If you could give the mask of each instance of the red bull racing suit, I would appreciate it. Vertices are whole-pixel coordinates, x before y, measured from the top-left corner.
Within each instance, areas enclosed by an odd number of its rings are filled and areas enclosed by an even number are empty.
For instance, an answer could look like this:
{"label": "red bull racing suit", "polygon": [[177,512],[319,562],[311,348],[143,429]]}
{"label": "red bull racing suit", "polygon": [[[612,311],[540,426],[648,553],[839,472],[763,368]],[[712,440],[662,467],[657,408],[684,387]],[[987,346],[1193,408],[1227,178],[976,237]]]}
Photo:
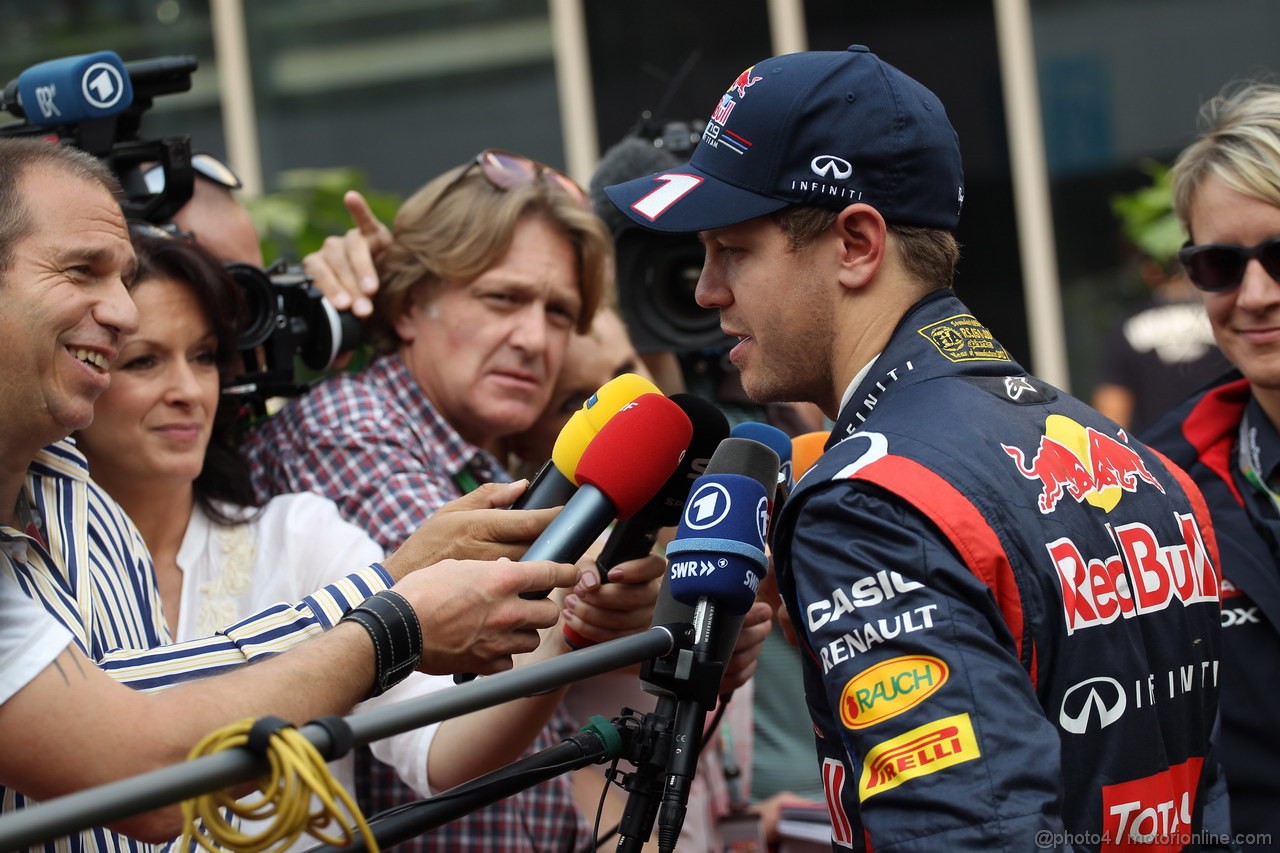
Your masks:
{"label": "red bull racing suit", "polygon": [[1270,431],[1272,444],[1280,443],[1261,411],[1251,402],[1248,382],[1234,372],[1155,423],[1145,438],[1189,472],[1200,488],[1209,507],[1221,549],[1223,650],[1219,754],[1230,794],[1232,829],[1243,837],[1242,850],[1274,850],[1280,839],[1280,695],[1274,680],[1280,668],[1280,516],[1266,488],[1252,481],[1244,471],[1263,467],[1250,462],[1251,452],[1242,457],[1240,449],[1264,444],[1249,430]]}
{"label": "red bull racing suit", "polygon": [[782,509],[773,541],[781,591],[805,650],[806,688],[836,850],[933,851],[999,850],[1162,851],[1213,849],[1225,825],[1225,797],[1210,739],[1218,703],[1219,599],[1218,553],[1202,499],[1185,476],[1081,402],[1026,374],[949,290],[926,297],[909,312],[840,412],[826,453],[804,476]]}

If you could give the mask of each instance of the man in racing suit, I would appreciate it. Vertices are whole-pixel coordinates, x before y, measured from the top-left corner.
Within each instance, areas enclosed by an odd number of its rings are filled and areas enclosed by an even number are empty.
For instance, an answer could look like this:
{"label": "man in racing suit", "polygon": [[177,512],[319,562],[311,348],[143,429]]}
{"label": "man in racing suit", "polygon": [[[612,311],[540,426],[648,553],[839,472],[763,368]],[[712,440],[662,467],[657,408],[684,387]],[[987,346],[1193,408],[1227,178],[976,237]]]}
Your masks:
{"label": "man in racing suit", "polygon": [[1232,826],[1246,850],[1273,850],[1280,837],[1280,739],[1276,732],[1280,703],[1273,676],[1280,664],[1280,508],[1280,362],[1280,200],[1280,85],[1256,82],[1233,86],[1204,104],[1201,135],[1179,156],[1171,171],[1174,209],[1191,238],[1179,255],[1191,281],[1202,290],[1208,319],[1221,350],[1237,369],[1160,420],[1149,430],[1149,442],[1189,471],[1207,501],[1222,551],[1222,644],[1221,761],[1230,794]]}
{"label": "man in racing suit", "polygon": [[859,45],[846,50],[777,56],[744,70],[720,99],[691,163],[606,190],[615,204],[638,224],[664,231],[697,231],[708,252],[696,293],[700,305],[719,308],[724,332],[741,339],[731,354],[753,399],[812,401],[836,421],[829,446],[783,506],[773,542],[781,589],[805,653],[806,692],[837,850],[1212,850],[1225,830],[1225,798],[1210,740],[1218,704],[1219,584],[1217,548],[1202,500],[1186,476],[1079,401],[1026,374],[951,291],[963,182],[956,136],[934,94]]}
{"label": "man in racing suit", "polygon": [[[1280,670],[1280,554],[1280,519],[1267,488],[1260,488],[1246,473],[1255,452],[1267,471],[1280,464],[1280,436],[1251,397],[1248,381],[1235,372],[1158,420],[1144,437],[1187,471],[1205,495],[1220,546],[1222,573],[1222,650],[1220,758],[1230,795],[1232,830],[1243,838],[1242,850],[1264,850],[1280,837],[1280,742],[1275,726],[1280,717],[1280,693],[1264,674]],[[1240,441],[1242,422],[1247,426]]]}

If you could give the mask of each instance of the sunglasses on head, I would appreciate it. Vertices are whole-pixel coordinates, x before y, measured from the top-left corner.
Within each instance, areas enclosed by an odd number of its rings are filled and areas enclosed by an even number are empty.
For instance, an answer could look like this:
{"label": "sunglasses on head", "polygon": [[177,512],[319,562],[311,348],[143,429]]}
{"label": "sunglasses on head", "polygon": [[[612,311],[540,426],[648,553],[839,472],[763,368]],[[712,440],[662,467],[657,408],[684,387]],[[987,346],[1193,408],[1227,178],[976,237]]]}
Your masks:
{"label": "sunglasses on head", "polygon": [[1241,284],[1248,262],[1252,259],[1258,260],[1266,272],[1274,279],[1280,282],[1280,235],[1263,241],[1251,247],[1247,247],[1231,244],[1213,244],[1193,245],[1189,242],[1178,251],[1178,258],[1194,285],[1201,290],[1209,292],[1222,292],[1236,288]]}
{"label": "sunglasses on head", "polygon": [[[212,155],[205,152],[192,153],[191,166],[196,176],[228,189],[242,189],[242,183],[236,174],[225,164]],[[165,177],[162,165],[158,163],[149,167],[143,172],[142,176],[149,192],[153,194],[163,193],[165,188]]]}
{"label": "sunglasses on head", "polygon": [[475,167],[479,167],[486,180],[497,189],[508,191],[530,185],[539,180],[567,194],[585,209],[591,209],[590,201],[580,186],[565,174],[553,168],[520,154],[499,149],[487,149],[480,152],[437,197],[437,201],[457,187]]}

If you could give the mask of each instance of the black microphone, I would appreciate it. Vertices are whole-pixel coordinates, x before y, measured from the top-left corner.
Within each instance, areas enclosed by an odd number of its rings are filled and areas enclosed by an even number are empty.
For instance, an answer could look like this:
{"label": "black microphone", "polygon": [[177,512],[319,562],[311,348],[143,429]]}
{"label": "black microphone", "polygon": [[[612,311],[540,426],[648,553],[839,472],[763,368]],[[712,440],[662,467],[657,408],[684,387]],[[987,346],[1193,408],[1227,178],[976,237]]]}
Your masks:
{"label": "black microphone", "polygon": [[720,683],[745,617],[769,568],[765,549],[772,503],[778,483],[780,459],[772,448],[750,439],[732,437],[721,442],[708,464],[707,473],[695,482],[684,509],[676,537],[668,547],[669,566],[666,579],[673,600],[693,609],[694,642],[680,668],[686,675],[675,684],[676,707],[672,745],[658,819],[659,851],[673,852],[684,821],[689,791],[695,774],[702,731],[708,711],[714,706]]}
{"label": "black microphone", "polygon": [[791,437],[781,429],[767,423],[747,421],[735,425],[731,431],[731,436],[752,439],[770,447],[778,454],[781,464],[779,475],[779,485],[785,487],[784,495],[794,489],[794,479],[792,459],[793,450]]}
{"label": "black microphone", "polygon": [[676,526],[693,481],[705,472],[710,459],[717,447],[730,433],[727,418],[713,403],[691,394],[677,393],[670,397],[688,416],[693,429],[690,445],[676,470],[649,503],[632,517],[615,525],[609,535],[597,561],[601,572],[601,583],[607,582],[607,571],[622,562],[645,556],[652,550],[659,529]]}
{"label": "black microphone", "polygon": [[[730,473],[742,473],[763,483],[768,477],[775,486],[780,464],[778,456],[762,444],[753,440],[731,436],[723,441],[712,458],[719,456],[724,464],[732,463],[735,467]],[[670,696],[687,688],[676,664],[669,660],[660,659],[643,664],[641,671],[642,689],[656,696]],[[692,622],[695,617],[695,604],[681,602],[672,596],[672,577],[669,569],[660,588],[652,622],[654,626]],[[723,631],[719,633],[713,655],[718,660],[726,661],[731,657],[742,620],[730,615]],[[774,485],[766,485],[767,494],[774,495]],[[709,463],[707,473],[716,473]],[[710,688],[718,690],[718,679]],[[760,448],[771,451],[764,454]],[[686,513],[690,507],[686,501]],[[736,618],[737,626],[731,623]],[[668,557],[672,557],[669,546]]]}
{"label": "black microphone", "polygon": [[514,510],[534,510],[551,508],[565,505],[577,491],[578,486],[563,474],[555,464],[554,459],[548,459],[531,480],[527,488],[511,506]]}

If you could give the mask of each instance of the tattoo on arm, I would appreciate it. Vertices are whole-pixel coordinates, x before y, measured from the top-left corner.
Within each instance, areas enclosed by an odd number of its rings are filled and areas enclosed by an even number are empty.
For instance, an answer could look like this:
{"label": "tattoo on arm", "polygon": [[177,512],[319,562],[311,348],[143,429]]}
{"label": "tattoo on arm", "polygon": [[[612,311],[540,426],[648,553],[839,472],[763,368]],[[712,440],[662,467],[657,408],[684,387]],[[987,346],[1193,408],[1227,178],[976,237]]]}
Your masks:
{"label": "tattoo on arm", "polygon": [[53,661],[54,666],[62,677],[66,685],[70,687],[70,681],[68,677],[67,672],[60,661],[65,657],[69,659],[74,666],[79,676],[83,679],[85,675],[84,671],[77,656],[68,648]]}
{"label": "tattoo on arm", "polygon": [[53,661],[53,665],[64,680],[64,684],[69,687],[70,683],[65,671],[60,662],[61,655]]}

